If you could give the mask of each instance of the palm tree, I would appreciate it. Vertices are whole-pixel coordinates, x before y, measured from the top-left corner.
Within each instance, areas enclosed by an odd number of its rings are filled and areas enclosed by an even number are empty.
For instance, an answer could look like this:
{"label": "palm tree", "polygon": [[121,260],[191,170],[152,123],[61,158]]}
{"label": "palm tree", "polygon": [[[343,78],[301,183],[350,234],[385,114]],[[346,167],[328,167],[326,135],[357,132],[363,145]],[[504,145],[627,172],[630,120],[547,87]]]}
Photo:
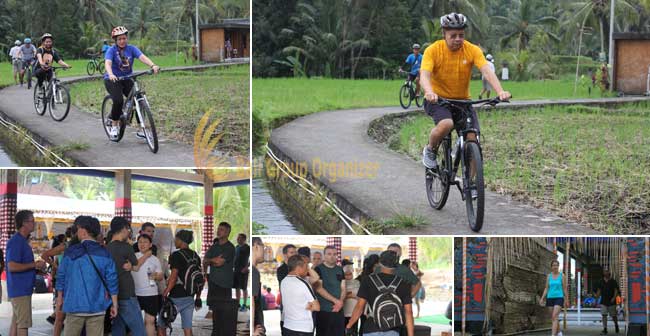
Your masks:
{"label": "palm tree", "polygon": [[515,40],[519,51],[526,50],[529,42],[536,33],[541,31],[546,34],[554,40],[559,42],[559,38],[549,29],[549,26],[558,23],[557,17],[549,16],[545,16],[537,17],[533,7],[534,3],[529,0],[523,1],[519,0],[515,0],[514,3],[517,7],[516,11],[510,12],[508,16],[494,16],[492,19],[497,23],[507,28],[505,36],[500,39],[502,48],[506,46],[510,41]]}
{"label": "palm tree", "polygon": [[197,42],[198,37],[195,36],[196,27],[201,21],[205,22],[209,18],[213,18],[214,16],[213,8],[205,4],[208,0],[199,0],[199,23],[196,22],[195,13],[195,8],[196,0],[176,0],[167,9],[167,14],[171,20],[181,22],[189,22],[191,30],[192,39]]}
{"label": "palm tree", "polygon": [[135,15],[127,19],[126,23],[131,31],[135,33],[134,35],[142,39],[146,36],[148,30],[155,28],[162,31],[164,29],[161,24],[163,19],[158,10],[155,10],[159,7],[155,0],[140,0],[139,5],[131,10]]}
{"label": "palm tree", "polygon": [[480,39],[484,38],[488,29],[487,16],[485,13],[485,0],[431,0],[430,4],[432,20],[439,26],[438,18],[445,14],[452,12],[461,13],[467,17],[468,21],[468,25],[472,34],[477,34],[473,37],[476,39]]}
{"label": "palm tree", "polygon": [[79,0],[77,9],[81,12],[73,13],[73,17],[80,13],[80,17],[84,20],[88,20],[99,25],[107,31],[110,31],[111,28],[116,25],[117,19],[115,14],[117,11],[116,5],[114,1],[104,0]]}
{"label": "palm tree", "polygon": [[[608,41],[607,37],[609,28],[609,19],[610,5],[609,0],[583,0],[585,1],[572,2],[567,4],[569,11],[566,12],[566,21],[569,27],[584,27],[585,25],[598,26],[600,34],[600,50],[604,55]],[[626,22],[638,23],[640,18],[639,13],[633,3],[629,0],[616,0],[617,19]],[[646,0],[641,0],[645,3],[649,2]]]}

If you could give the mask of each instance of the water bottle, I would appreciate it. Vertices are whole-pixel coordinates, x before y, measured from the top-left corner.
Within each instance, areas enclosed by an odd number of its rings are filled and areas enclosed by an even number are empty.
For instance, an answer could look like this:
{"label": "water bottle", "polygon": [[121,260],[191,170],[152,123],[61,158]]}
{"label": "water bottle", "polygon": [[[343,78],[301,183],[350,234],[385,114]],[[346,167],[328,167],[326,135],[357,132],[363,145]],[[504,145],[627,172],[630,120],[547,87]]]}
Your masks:
{"label": "water bottle", "polygon": [[153,272],[152,274],[150,267],[147,268],[147,273],[149,281],[149,285],[152,286],[152,287],[156,285],[156,284],[153,278],[152,277]]}
{"label": "water bottle", "polygon": [[124,112],[125,115],[129,110],[131,108],[131,104],[132,104],[131,100],[128,100],[125,105]]}

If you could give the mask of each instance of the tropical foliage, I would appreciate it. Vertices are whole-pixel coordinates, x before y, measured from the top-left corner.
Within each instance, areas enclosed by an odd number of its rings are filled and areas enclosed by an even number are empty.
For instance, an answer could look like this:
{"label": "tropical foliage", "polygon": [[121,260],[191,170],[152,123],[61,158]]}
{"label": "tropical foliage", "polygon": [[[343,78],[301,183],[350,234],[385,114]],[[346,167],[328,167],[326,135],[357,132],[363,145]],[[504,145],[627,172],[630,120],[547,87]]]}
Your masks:
{"label": "tropical foliage", "polygon": [[[254,53],[253,60],[254,77],[303,77],[322,76],[330,78],[377,78],[396,77],[398,68],[410,52],[410,47],[414,42],[426,46],[441,37],[438,17],[451,11],[464,13],[469,19],[467,39],[478,45],[487,53],[502,56],[496,61],[499,66],[504,61],[517,67],[527,74],[514,78],[518,79],[558,77],[575,71],[575,58],[572,71],[568,62],[558,63],[558,57],[577,56],[580,34],[582,38],[581,55],[597,61],[608,54],[610,0],[427,0],[252,0],[255,11],[253,29]],[[616,0],[615,32],[650,32],[650,0]],[[537,46],[545,42],[544,55],[535,55],[539,51],[531,45],[537,37]]]}
{"label": "tropical foliage", "polygon": [[[177,41],[181,41],[185,51],[194,42],[196,25],[195,12],[195,0],[62,0],[52,1],[22,0],[0,0],[0,46],[4,60],[8,50],[16,39],[23,40],[26,36],[36,40],[45,32],[51,33],[55,38],[55,46],[66,58],[76,58],[99,49],[103,39],[110,39],[110,32],[113,26],[124,25],[130,30],[132,39],[142,40],[166,46],[168,50],[164,48],[154,48],[154,52],[164,53],[175,49]],[[220,19],[250,17],[250,5],[248,0],[199,0],[199,24],[213,23]]]}

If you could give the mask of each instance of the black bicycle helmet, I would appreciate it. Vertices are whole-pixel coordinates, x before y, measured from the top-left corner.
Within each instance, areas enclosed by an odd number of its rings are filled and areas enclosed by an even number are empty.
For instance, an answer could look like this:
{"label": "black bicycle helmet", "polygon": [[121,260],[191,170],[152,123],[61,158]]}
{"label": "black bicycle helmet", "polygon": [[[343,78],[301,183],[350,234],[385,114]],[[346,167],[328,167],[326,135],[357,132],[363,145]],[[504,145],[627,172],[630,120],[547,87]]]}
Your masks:
{"label": "black bicycle helmet", "polygon": [[453,12],[449,14],[443,15],[440,19],[440,23],[442,28],[455,29],[462,29],[466,28],[467,24],[467,18],[462,14]]}

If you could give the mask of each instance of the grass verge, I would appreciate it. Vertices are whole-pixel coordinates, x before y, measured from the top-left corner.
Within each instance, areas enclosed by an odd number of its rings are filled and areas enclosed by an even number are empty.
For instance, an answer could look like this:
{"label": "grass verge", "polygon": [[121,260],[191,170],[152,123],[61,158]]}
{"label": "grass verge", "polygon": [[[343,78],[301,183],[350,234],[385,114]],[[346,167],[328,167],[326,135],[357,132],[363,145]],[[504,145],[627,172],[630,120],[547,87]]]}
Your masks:
{"label": "grass verge", "polygon": [[[486,186],[492,191],[511,194],[517,199],[551,210],[567,218],[591,225],[594,229],[612,234],[630,234],[647,233],[650,222],[650,176],[647,169],[650,165],[650,147],[647,143],[650,133],[650,102],[622,105],[614,109],[578,106],[568,107],[553,107],[480,114]],[[392,147],[419,160],[433,122],[427,116],[420,116],[407,121],[402,126]]]}

